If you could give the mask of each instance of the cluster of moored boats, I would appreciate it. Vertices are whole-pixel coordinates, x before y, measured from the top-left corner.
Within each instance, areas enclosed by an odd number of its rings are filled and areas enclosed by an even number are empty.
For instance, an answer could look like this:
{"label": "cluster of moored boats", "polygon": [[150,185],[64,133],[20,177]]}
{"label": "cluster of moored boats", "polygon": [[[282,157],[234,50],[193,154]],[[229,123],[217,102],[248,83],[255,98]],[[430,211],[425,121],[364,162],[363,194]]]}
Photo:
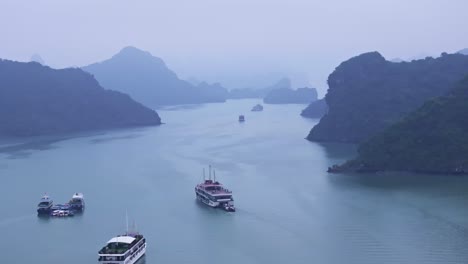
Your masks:
{"label": "cluster of moored boats", "polygon": [[85,207],[84,197],[82,193],[75,193],[69,202],[64,204],[54,204],[53,201],[47,194],[42,197],[37,207],[37,212],[39,216],[67,217],[74,216],[78,212],[83,212]]}
{"label": "cluster of moored boats", "polygon": [[[98,262],[104,264],[134,264],[146,254],[146,240],[143,235],[135,231],[129,232],[127,226],[127,230],[123,235],[119,235],[109,240],[106,244],[98,253]],[[203,169],[203,182],[196,185],[195,190],[197,200],[210,207],[215,208],[220,208],[229,212],[235,212],[234,202],[232,192],[223,186],[220,182],[216,180],[216,172],[209,166],[208,180],[205,176],[205,169]],[[52,199],[47,195],[43,196],[38,205],[37,211],[39,215],[62,217],[72,216],[77,212],[82,212],[85,207],[84,198],[82,193],[75,193],[67,204],[58,204],[54,205]]]}

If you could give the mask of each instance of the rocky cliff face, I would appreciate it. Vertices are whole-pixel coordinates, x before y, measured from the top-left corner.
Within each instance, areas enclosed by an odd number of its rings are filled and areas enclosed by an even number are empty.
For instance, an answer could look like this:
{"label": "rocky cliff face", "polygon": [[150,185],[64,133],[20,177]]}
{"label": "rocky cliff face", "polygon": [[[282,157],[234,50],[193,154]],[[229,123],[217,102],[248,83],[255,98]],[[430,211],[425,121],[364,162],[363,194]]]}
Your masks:
{"label": "rocky cliff face", "polygon": [[323,117],[327,112],[328,111],[328,107],[325,100],[324,99],[320,99],[311,103],[301,112],[301,116],[309,118],[319,119]]}
{"label": "rocky cliff face", "polygon": [[468,73],[468,57],[460,54],[443,54],[438,58],[429,58],[407,62],[395,63],[386,61],[377,51],[360,55],[342,63],[335,70],[328,78],[329,89],[325,98],[329,109],[327,114],[321,119],[320,123],[313,128],[307,138],[313,141],[327,141],[356,143],[365,140],[398,121],[405,115],[421,106],[427,100],[447,93],[451,87]]}

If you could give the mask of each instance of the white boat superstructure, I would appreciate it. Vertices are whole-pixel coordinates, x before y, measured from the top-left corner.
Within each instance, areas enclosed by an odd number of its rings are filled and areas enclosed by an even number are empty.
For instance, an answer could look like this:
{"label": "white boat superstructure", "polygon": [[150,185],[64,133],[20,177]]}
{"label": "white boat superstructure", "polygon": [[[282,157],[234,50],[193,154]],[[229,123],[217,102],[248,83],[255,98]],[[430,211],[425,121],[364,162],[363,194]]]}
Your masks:
{"label": "white boat superstructure", "polygon": [[46,193],[41,199],[37,207],[37,213],[40,215],[49,215],[51,211],[51,209],[53,205],[53,201]]}
{"label": "white boat superstructure", "polygon": [[70,207],[74,210],[80,212],[84,211],[85,207],[84,196],[82,193],[76,193],[74,194],[73,194],[72,198],[69,202]]}
{"label": "white boat superstructure", "polygon": [[124,235],[120,235],[112,238],[107,243],[98,253],[99,257],[98,262],[104,264],[134,264],[145,255],[146,251],[146,240],[143,235],[135,231],[129,232],[128,229],[128,218],[127,221],[127,231]]}
{"label": "white boat superstructure", "polygon": [[106,245],[99,252],[99,263],[108,264],[132,264],[136,263],[139,259],[143,257],[146,252],[146,241],[142,234],[126,234],[119,236],[115,237],[109,240]]}

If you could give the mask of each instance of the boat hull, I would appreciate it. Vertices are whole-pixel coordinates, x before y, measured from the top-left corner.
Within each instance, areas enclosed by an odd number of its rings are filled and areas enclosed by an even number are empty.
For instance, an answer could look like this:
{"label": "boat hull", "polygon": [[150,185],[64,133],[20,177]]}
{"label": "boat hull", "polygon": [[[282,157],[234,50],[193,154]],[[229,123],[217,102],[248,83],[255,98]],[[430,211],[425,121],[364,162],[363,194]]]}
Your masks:
{"label": "boat hull", "polygon": [[219,207],[219,202],[214,202],[203,196],[197,193],[196,196],[197,196],[197,200],[210,207],[214,208]]}
{"label": "boat hull", "polygon": [[209,199],[198,193],[196,193],[197,200],[206,205],[213,208],[219,208],[224,210],[228,212],[235,212],[236,210],[233,204],[228,202],[215,202]]}
{"label": "boat hull", "polygon": [[85,208],[85,206],[83,205],[70,205],[70,209],[72,209],[74,211],[79,212],[83,212]]}
{"label": "boat hull", "polygon": [[38,208],[37,210],[37,214],[40,215],[48,215],[52,212],[51,208]]}

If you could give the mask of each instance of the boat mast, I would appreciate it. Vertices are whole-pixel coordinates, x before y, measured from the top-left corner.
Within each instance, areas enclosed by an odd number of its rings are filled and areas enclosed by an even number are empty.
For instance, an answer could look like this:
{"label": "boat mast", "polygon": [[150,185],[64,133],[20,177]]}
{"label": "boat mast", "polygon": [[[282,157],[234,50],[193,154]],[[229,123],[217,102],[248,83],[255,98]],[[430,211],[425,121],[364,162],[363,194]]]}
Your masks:
{"label": "boat mast", "polygon": [[213,170],[214,180],[215,183],[216,181],[216,177],[215,170]]}
{"label": "boat mast", "polygon": [[133,233],[131,234],[137,234],[138,233],[137,230],[135,220],[133,219],[132,223],[132,227],[130,228],[132,228],[131,232]]}
{"label": "boat mast", "polygon": [[211,180],[211,165],[209,165],[209,180]]}
{"label": "boat mast", "polygon": [[203,168],[203,181],[207,180],[206,179],[205,174],[205,168]]}

